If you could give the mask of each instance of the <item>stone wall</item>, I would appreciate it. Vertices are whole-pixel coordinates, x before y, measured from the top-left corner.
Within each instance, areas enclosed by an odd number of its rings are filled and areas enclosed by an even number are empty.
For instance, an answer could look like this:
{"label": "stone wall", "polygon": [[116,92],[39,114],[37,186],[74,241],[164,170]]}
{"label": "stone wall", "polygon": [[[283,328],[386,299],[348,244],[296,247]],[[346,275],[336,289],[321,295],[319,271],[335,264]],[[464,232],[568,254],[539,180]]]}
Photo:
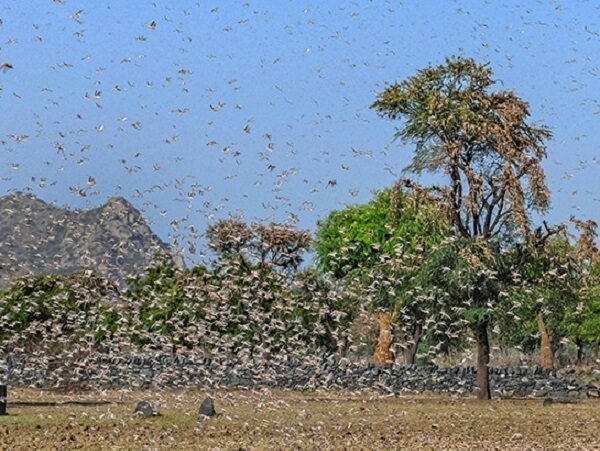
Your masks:
{"label": "stone wall", "polygon": [[[118,388],[189,387],[197,386],[217,388],[229,387],[274,387],[300,390],[331,389],[363,390],[370,389],[386,393],[399,394],[410,392],[431,392],[458,395],[473,394],[475,386],[475,369],[471,367],[443,368],[432,366],[400,365],[381,366],[362,361],[354,361],[334,355],[308,361],[289,358],[272,358],[259,361],[219,360],[194,356],[155,355],[151,356],[113,356],[100,355],[70,361],[22,356],[0,356],[0,382],[15,387],[28,387],[46,388],[72,386],[87,388]],[[540,367],[509,367],[505,368],[491,368],[491,385],[494,397],[523,397],[568,396],[574,398],[600,397],[600,387],[586,384],[553,370],[545,370]]]}

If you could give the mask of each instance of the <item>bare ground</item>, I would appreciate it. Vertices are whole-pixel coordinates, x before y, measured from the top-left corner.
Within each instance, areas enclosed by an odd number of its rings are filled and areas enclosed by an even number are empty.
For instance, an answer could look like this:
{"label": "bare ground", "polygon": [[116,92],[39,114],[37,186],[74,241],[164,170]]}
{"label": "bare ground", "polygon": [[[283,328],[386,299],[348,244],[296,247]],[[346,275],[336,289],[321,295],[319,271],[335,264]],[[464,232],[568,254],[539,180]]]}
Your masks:
{"label": "bare ground", "polygon": [[[508,400],[479,402],[474,399],[426,395],[399,397],[384,397],[373,394],[341,392],[314,392],[304,393],[275,390],[247,391],[219,391],[185,390],[130,392],[115,391],[71,394],[26,389],[9,391],[9,416],[0,417],[0,449],[262,449],[302,448],[319,449],[545,449],[553,448],[600,449],[600,401],[543,406],[541,400]],[[132,412],[140,399],[153,400],[163,416],[146,419],[135,418]],[[214,398],[219,416],[206,420],[198,420],[198,407],[207,394]]]}

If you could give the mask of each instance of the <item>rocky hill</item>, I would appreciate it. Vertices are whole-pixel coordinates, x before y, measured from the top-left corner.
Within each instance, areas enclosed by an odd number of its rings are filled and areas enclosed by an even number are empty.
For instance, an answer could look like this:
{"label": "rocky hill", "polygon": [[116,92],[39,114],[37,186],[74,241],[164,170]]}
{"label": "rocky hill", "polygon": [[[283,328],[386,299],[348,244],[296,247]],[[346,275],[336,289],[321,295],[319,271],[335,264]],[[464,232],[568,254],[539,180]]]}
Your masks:
{"label": "rocky hill", "polygon": [[170,248],[155,235],[145,221],[142,214],[122,197],[110,197],[102,207],[89,210],[68,210],[51,205],[29,194],[18,193],[0,198],[0,287],[16,276],[32,273],[68,274],[89,268],[122,284],[128,275],[141,273],[157,252],[171,252]]}

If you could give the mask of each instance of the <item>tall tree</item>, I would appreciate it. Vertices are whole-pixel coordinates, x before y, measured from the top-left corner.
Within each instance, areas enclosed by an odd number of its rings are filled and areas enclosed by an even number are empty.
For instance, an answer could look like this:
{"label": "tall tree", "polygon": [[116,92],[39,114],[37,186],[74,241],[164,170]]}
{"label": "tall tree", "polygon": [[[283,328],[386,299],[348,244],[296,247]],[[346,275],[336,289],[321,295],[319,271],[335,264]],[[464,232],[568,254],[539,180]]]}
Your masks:
{"label": "tall tree", "polygon": [[[530,215],[531,211],[544,212],[549,206],[549,193],[541,163],[546,155],[545,141],[552,135],[546,126],[529,124],[529,105],[510,90],[492,90],[495,84],[490,67],[467,58],[450,58],[440,65],[423,69],[413,76],[399,83],[392,84],[379,94],[372,106],[382,117],[402,120],[395,136],[404,142],[416,144],[411,166],[407,169],[418,174],[428,170],[447,177],[448,183],[442,190],[444,203],[448,206],[454,231],[462,241],[471,242],[478,248],[500,255],[503,241],[510,234],[525,237],[532,236],[543,242],[551,232],[548,227],[532,235],[530,228]],[[478,399],[489,399],[491,395],[489,384],[489,368],[490,350],[488,333],[490,318],[484,307],[498,302],[499,285],[481,280],[486,277],[493,280],[498,274],[481,271],[474,280],[480,285],[496,288],[483,290],[468,290],[471,305],[481,307],[479,314],[471,316],[469,324],[477,343]]]}
{"label": "tall tree", "polygon": [[574,341],[577,346],[577,363],[582,364],[586,345],[591,346],[594,350],[594,357],[596,361],[600,361],[600,255],[591,263],[589,271],[585,277],[583,286],[580,293],[580,301],[566,313],[566,324],[567,336]]}
{"label": "tall tree", "polygon": [[582,364],[585,344],[591,344],[595,346],[596,358],[600,357],[600,251],[596,245],[597,232],[598,224],[592,220],[585,221],[574,221],[581,234],[575,247],[575,258],[579,287],[578,298],[579,302],[566,312],[565,319],[567,336],[573,340],[577,346],[577,363]]}
{"label": "tall tree", "polygon": [[351,206],[339,211],[334,211],[323,221],[319,223],[314,244],[320,269],[330,273],[336,278],[348,281],[370,312],[376,314],[379,327],[379,338],[373,358],[378,363],[386,363],[393,359],[390,347],[397,337],[402,337],[401,345],[406,363],[413,363],[419,343],[425,332],[424,323],[425,319],[423,303],[408,299],[414,296],[415,283],[411,277],[417,259],[442,240],[449,231],[449,222],[446,214],[441,214],[440,207],[431,194],[408,180],[398,180],[392,188],[379,191],[371,201],[365,204]]}
{"label": "tall tree", "polygon": [[578,303],[578,294],[581,276],[574,246],[570,244],[566,233],[549,240],[543,248],[530,249],[522,267],[523,285],[512,289],[506,304],[504,324],[508,341],[532,350],[539,345],[540,363],[544,368],[554,368],[557,347],[564,335],[564,317],[569,308]]}

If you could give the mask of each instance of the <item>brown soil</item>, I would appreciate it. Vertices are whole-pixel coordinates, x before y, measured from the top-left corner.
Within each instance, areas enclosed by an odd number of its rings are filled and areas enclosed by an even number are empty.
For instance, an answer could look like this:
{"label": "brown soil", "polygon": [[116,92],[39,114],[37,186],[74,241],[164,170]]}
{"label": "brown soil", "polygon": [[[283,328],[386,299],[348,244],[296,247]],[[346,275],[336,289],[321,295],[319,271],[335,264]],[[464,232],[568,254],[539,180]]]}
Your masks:
{"label": "brown soil", "polygon": [[[249,449],[280,449],[284,448],[321,449],[388,449],[392,448],[461,449],[545,449],[549,448],[600,449],[600,402],[591,400],[576,404],[543,406],[541,400],[509,400],[481,402],[468,398],[457,399],[430,395],[395,397],[339,392],[235,391],[218,391],[208,392],[199,390],[126,392],[115,391],[90,393],[62,394],[27,389],[9,391],[9,416],[0,417],[0,449]],[[135,418],[132,413],[137,402],[142,399],[153,400],[163,415],[159,417],[144,419]],[[198,420],[198,407],[206,395],[212,396],[219,416],[206,420]]]}

